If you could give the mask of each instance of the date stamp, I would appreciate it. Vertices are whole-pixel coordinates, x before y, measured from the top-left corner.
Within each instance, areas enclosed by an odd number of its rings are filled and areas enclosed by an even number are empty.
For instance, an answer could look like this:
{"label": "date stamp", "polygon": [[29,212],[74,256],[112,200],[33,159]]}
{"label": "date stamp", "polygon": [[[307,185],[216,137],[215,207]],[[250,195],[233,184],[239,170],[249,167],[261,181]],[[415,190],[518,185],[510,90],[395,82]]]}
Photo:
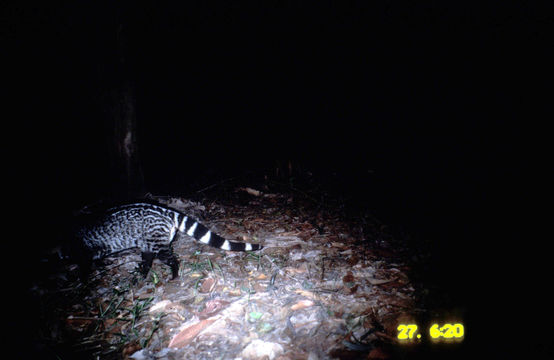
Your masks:
{"label": "date stamp", "polygon": [[[447,323],[443,324],[433,323],[427,329],[426,334],[428,339],[434,342],[444,342],[448,343],[453,342],[459,342],[463,341],[465,334],[464,324],[460,323]],[[400,343],[413,343],[421,340],[423,335],[421,333],[417,324],[399,324],[397,328],[398,333],[397,338]]]}

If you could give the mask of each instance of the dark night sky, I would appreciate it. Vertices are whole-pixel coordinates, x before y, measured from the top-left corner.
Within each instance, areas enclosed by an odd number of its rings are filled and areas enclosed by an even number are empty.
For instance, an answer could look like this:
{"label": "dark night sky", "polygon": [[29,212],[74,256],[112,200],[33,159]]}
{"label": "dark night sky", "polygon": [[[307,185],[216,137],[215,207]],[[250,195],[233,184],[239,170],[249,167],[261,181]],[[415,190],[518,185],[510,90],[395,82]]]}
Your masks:
{"label": "dark night sky", "polygon": [[[547,72],[552,62],[552,2],[430,1],[418,5],[411,1],[338,2],[341,5],[270,2],[184,2],[180,5],[165,6],[90,2],[40,2],[34,5],[9,5],[2,8],[9,62],[8,71],[9,105],[13,105],[15,130],[7,135],[13,153],[25,155],[13,159],[13,179],[25,188],[24,202],[35,207],[54,202],[61,207],[73,208],[107,195],[110,184],[108,155],[104,134],[107,122],[101,96],[118,80],[116,29],[120,23],[126,36],[125,72],[135,85],[140,148],[148,191],[179,194],[188,180],[199,174],[212,174],[218,178],[259,168],[271,168],[276,159],[295,159],[322,176],[337,179],[338,187],[384,216],[386,222],[404,225],[418,236],[432,238],[439,254],[456,259],[456,264],[465,268],[478,251],[494,257],[513,233],[507,229],[526,211],[515,204],[527,197],[528,181],[540,142],[534,120],[545,121],[552,97],[552,79]],[[491,273],[492,278],[500,273],[497,267]]]}

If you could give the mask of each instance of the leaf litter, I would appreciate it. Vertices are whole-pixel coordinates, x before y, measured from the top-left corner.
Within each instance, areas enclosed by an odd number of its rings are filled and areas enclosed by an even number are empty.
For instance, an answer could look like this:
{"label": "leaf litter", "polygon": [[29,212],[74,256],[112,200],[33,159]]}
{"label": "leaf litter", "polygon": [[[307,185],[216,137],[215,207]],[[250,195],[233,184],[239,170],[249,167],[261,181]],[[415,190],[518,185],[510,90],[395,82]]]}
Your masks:
{"label": "leaf litter", "polygon": [[[156,260],[148,277],[142,278],[136,270],[140,257],[138,251],[107,259],[106,266],[96,269],[88,283],[82,284],[75,275],[75,265],[66,265],[66,273],[34,292],[42,305],[40,337],[60,358],[141,359],[306,359],[391,358],[391,346],[395,344],[397,322],[416,313],[415,291],[408,275],[409,267],[403,256],[402,242],[394,238],[378,220],[367,214],[355,219],[314,202],[313,198],[286,191],[268,193],[248,187],[236,187],[226,200],[216,202],[205,197],[197,202],[179,198],[150,196],[150,198],[193,216],[224,237],[243,241],[262,242],[263,251],[250,253],[231,253],[208,247],[185,237],[172,245],[180,261],[179,276],[172,281],[169,269]],[[241,202],[234,201],[234,197],[243,197]]]}

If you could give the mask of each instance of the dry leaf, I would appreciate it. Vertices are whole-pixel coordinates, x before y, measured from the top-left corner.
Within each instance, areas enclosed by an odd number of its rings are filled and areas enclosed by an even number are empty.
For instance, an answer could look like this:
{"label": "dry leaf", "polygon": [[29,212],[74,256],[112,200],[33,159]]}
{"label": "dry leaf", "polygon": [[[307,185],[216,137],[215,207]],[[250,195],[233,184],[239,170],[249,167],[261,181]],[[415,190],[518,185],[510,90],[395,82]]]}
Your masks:
{"label": "dry leaf", "polygon": [[297,310],[302,309],[313,306],[314,304],[314,302],[310,300],[302,300],[291,306],[291,310]]}
{"label": "dry leaf", "polygon": [[141,349],[141,348],[140,344],[135,342],[136,343],[130,343],[125,346],[122,351],[122,353],[123,357],[127,357],[132,354],[136,352]]}
{"label": "dry leaf", "polygon": [[200,319],[205,319],[213,316],[218,313],[229,305],[229,301],[219,300],[209,300],[211,301],[207,301],[204,309],[202,312],[198,313],[198,315]]}
{"label": "dry leaf", "polygon": [[259,196],[262,195],[262,192],[251,188],[249,187],[244,187],[242,188],[237,189],[243,191],[244,191],[251,195],[255,196]]}
{"label": "dry leaf", "polygon": [[171,301],[167,300],[162,300],[153,305],[149,310],[150,314],[151,313],[159,311],[163,311],[167,306],[171,304]]}
{"label": "dry leaf", "polygon": [[177,348],[181,348],[186,346],[191,343],[198,334],[217,319],[209,319],[203,320],[197,323],[182,330],[176,335],[172,339],[167,347]]}
{"label": "dry leaf", "polygon": [[296,293],[309,298],[312,299],[316,299],[316,295],[313,292],[304,290],[296,290],[295,293]]}
{"label": "dry leaf", "polygon": [[215,284],[215,280],[212,278],[206,278],[202,283],[199,289],[199,292],[202,293],[209,293],[213,288]]}
{"label": "dry leaf", "polygon": [[391,282],[396,280],[396,278],[386,279],[381,279],[367,278],[368,282],[372,285],[379,285]]}
{"label": "dry leaf", "polygon": [[303,268],[288,268],[286,269],[287,273],[296,274],[302,274],[306,272],[307,271],[305,267],[301,267]]}
{"label": "dry leaf", "polygon": [[350,271],[348,271],[346,275],[343,278],[343,283],[352,283],[356,280],[355,279],[352,272]]}
{"label": "dry leaf", "polygon": [[266,342],[258,339],[254,339],[242,352],[241,357],[245,359],[267,359],[272,360],[278,358],[284,352],[284,348],[279,343]]}
{"label": "dry leaf", "polygon": [[260,274],[256,277],[254,278],[257,280],[266,280],[267,278],[268,277],[264,274],[262,273]]}
{"label": "dry leaf", "polygon": [[228,295],[231,296],[241,296],[242,294],[242,293],[241,289],[240,289],[236,288],[238,289],[233,289],[227,292]]}

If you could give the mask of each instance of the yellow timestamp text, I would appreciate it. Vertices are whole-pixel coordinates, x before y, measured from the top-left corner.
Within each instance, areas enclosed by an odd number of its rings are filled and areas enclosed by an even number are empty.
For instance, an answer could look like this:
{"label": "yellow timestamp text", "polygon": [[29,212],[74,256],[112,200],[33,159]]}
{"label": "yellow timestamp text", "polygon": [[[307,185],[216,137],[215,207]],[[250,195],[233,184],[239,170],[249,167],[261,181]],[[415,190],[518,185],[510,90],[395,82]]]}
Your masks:
{"label": "yellow timestamp text", "polygon": [[[427,332],[431,341],[439,341],[443,340],[456,341],[462,341],[465,335],[465,330],[463,324],[459,323],[446,323],[442,325],[436,323],[430,325]],[[397,328],[398,333],[396,338],[401,342],[410,342],[420,340],[422,336],[417,325],[415,324],[399,324]]]}

